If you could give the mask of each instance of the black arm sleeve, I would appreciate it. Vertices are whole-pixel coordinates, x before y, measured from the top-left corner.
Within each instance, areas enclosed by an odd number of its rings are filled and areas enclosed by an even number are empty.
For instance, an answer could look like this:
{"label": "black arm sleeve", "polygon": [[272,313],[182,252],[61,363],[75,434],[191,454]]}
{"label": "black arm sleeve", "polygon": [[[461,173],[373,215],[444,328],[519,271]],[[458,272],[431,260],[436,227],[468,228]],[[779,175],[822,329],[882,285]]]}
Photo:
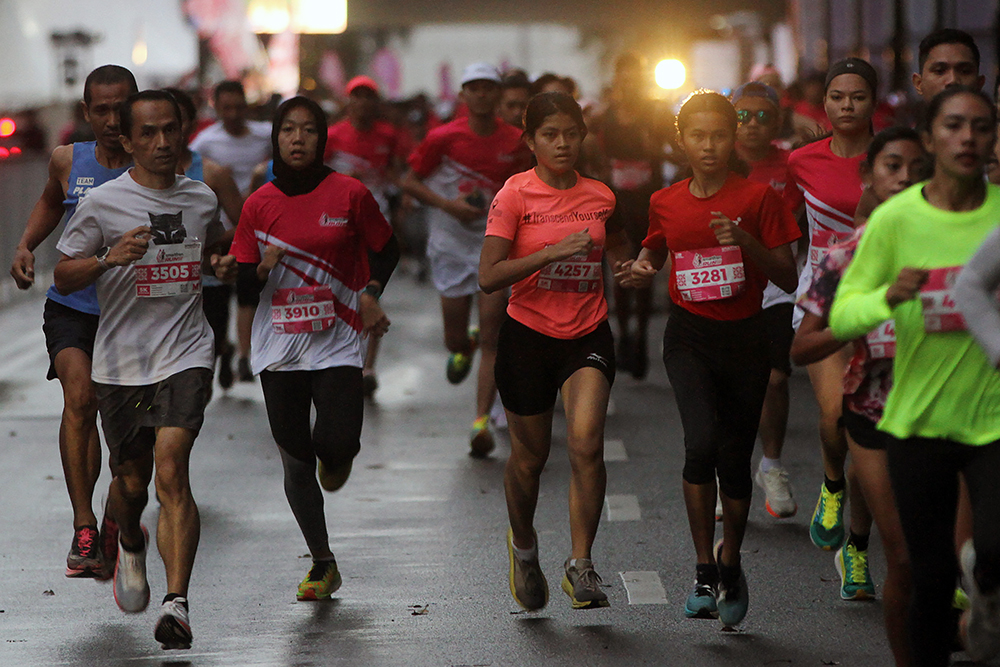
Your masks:
{"label": "black arm sleeve", "polygon": [[394,234],[393,234],[385,245],[381,251],[375,252],[369,249],[368,256],[371,280],[378,281],[383,289],[384,289],[398,263],[400,256],[400,250],[398,241]]}
{"label": "black arm sleeve", "polygon": [[241,263],[238,264],[237,289],[245,294],[250,294],[259,295],[263,285],[258,278],[257,273],[257,264],[253,263]]}

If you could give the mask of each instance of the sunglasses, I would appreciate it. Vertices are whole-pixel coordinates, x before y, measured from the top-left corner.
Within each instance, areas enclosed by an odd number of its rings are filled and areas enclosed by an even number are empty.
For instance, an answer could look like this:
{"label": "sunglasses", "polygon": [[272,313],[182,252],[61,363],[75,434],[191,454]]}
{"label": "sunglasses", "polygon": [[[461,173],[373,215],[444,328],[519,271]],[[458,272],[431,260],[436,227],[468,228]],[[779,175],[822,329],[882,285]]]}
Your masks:
{"label": "sunglasses", "polygon": [[742,125],[750,122],[754,118],[756,118],[759,124],[765,125],[770,123],[776,116],[775,112],[767,110],[759,110],[755,112],[752,112],[748,110],[737,110],[736,115],[737,115],[738,123]]}

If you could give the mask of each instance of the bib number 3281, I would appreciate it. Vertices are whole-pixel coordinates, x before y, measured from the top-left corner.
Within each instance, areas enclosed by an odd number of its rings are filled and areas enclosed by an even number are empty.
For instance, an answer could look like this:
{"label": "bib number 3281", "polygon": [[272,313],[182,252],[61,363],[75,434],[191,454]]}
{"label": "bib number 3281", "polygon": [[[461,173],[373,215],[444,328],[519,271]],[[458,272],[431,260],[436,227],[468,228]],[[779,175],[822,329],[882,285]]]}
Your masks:
{"label": "bib number 3281", "polygon": [[202,244],[196,241],[182,243],[151,246],[142,258],[134,263],[136,290],[136,296],[142,298],[189,296],[200,292],[201,278]]}
{"label": "bib number 3281", "polygon": [[736,246],[722,246],[697,250],[676,252],[673,256],[677,286],[684,301],[698,302],[725,299],[742,293],[745,288],[745,269],[740,248]]}
{"label": "bib number 3281", "polygon": [[273,294],[271,311],[273,331],[280,334],[312,333],[329,329],[336,320],[334,298],[331,288],[327,285],[277,289]]}

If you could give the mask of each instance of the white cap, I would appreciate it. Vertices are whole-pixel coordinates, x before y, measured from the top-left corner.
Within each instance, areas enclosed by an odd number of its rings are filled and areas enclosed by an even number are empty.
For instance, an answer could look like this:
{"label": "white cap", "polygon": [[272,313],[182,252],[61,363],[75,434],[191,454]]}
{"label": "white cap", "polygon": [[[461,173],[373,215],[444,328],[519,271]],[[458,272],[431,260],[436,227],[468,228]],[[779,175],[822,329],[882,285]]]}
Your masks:
{"label": "white cap", "polygon": [[485,62],[477,62],[469,65],[465,68],[462,74],[460,85],[464,85],[473,81],[482,80],[492,81],[499,84],[501,81],[501,76],[497,68]]}

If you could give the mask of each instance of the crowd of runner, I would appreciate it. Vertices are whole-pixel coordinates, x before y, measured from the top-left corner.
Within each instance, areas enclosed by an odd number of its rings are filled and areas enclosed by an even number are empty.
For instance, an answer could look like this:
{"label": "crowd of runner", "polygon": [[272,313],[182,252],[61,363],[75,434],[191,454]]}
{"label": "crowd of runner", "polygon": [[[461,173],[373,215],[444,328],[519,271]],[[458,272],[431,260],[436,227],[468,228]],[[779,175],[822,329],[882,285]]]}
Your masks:
{"label": "crowd of runner", "polygon": [[[681,417],[685,457],[681,481],[693,548],[694,582],[683,603],[684,614],[736,627],[748,613],[751,589],[740,559],[755,481],[774,519],[792,517],[798,508],[781,458],[788,418],[791,362],[806,368],[819,409],[818,434],[824,474],[808,531],[812,544],[833,554],[844,601],[876,596],[868,555],[873,523],[884,545],[886,580],[881,585],[886,637],[896,665],[946,665],[954,649],[984,661],[1000,653],[1000,201],[996,170],[997,110],[983,89],[978,47],[965,32],[945,28],[922,40],[913,84],[922,101],[916,127],[897,125],[879,99],[878,73],[864,59],[847,58],[802,83],[799,100],[784,90],[774,67],[758,67],[732,92],[695,91],[674,110],[647,98],[644,62],[631,54],[619,58],[605,106],[580,106],[573,80],[552,73],[536,78],[474,62],[462,72],[460,103],[447,123],[416,102],[403,114],[386,114],[377,81],[360,75],[346,84],[342,116],[331,124],[323,105],[300,95],[275,108],[272,122],[252,121],[242,84],[223,81],[212,92],[217,122],[198,127],[198,106],[180,89],[139,91],[128,69],[107,64],[88,75],[81,109],[96,138],[55,148],[42,192],[19,243],[11,274],[22,290],[34,284],[34,250],[68,219],[56,246],[62,254],[43,308],[50,379],[59,379],[65,400],[58,441],[75,523],[65,576],[113,579],[114,598],[123,612],[143,612],[150,600],[145,554],[154,537],[140,521],[153,480],[160,509],[154,538],[166,570],[167,589],[153,634],[165,649],[191,647],[188,588],[201,528],[187,467],[216,379],[222,389],[259,377],[271,433],[280,453],[285,495],[313,561],[297,592],[298,600],[327,600],[343,584],[328,534],[323,495],[345,485],[360,447],[365,404],[378,390],[375,359],[391,320],[378,301],[403,255],[439,292],[447,381],[460,385],[478,364],[468,454],[486,458],[505,428],[511,448],[504,473],[510,592],[524,610],[539,610],[550,601],[533,522],[559,395],[565,408],[571,545],[560,586],[577,610],[609,606],[592,556],[605,498],[604,426],[617,369],[641,381],[649,370],[648,328],[658,273],[665,272],[669,305],[662,357]],[[92,504],[102,459],[98,412],[113,478],[100,522]],[[228,340],[232,292],[236,291],[236,344]],[[750,463],[758,434],[764,451],[755,471]]]}

